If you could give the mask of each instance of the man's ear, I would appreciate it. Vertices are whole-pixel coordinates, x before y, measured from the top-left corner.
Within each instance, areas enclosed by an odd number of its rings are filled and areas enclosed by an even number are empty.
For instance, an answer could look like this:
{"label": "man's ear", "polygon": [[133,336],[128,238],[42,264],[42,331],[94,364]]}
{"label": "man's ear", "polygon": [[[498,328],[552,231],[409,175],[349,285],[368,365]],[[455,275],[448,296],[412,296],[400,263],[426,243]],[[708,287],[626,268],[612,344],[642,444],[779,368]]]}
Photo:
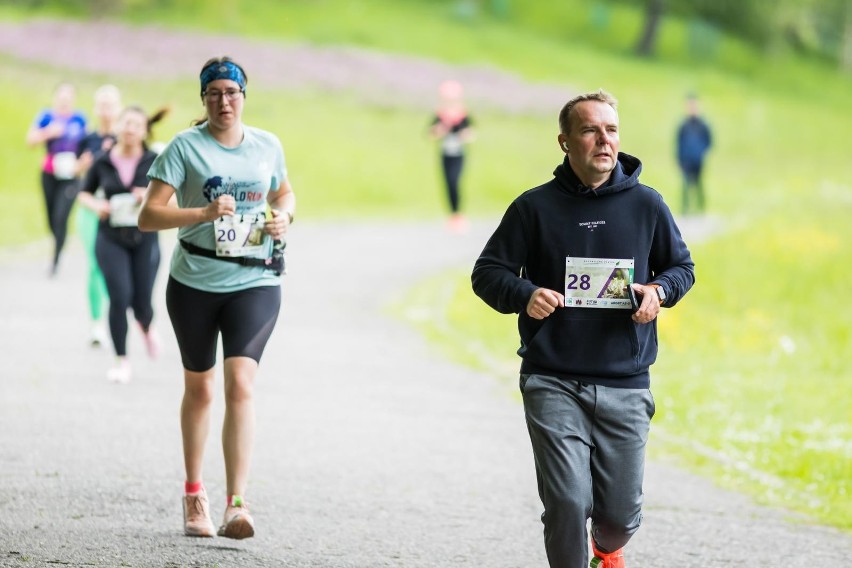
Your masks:
{"label": "man's ear", "polygon": [[557,139],[559,143],[560,149],[566,154],[570,153],[569,152],[567,137],[565,134],[560,133]]}

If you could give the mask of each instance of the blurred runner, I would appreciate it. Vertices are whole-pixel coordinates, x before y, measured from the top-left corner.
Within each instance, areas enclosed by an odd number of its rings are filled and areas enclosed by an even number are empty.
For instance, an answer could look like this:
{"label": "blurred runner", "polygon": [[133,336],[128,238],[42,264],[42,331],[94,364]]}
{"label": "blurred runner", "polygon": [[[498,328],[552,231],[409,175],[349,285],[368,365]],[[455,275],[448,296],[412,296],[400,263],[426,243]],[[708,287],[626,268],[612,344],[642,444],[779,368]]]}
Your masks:
{"label": "blurred runner", "polygon": [[[106,341],[106,333],[102,318],[104,305],[108,300],[106,285],[95,254],[95,245],[100,218],[96,212],[87,207],[77,207],[75,221],[78,234],[81,239],[88,263],[87,282],[87,291],[89,311],[91,319],[90,334],[90,342],[92,346],[99,346]],[[96,90],[94,97],[94,115],[98,126],[80,141],[77,149],[79,174],[84,177],[95,157],[111,149],[115,141],[114,126],[121,109],[121,97],[118,88],[112,85],[103,85]],[[103,198],[102,190],[97,190],[95,196]]]}
{"label": "blurred runner", "polygon": [[460,190],[460,180],[464,164],[464,146],[474,138],[470,118],[464,105],[462,84],[449,80],[442,83],[439,88],[440,102],[429,131],[432,138],[440,141],[441,161],[447,197],[451,215],[449,222],[449,229],[455,232],[463,232],[468,225],[460,210],[461,201]]}
{"label": "blurred runner", "polygon": [[68,219],[79,188],[78,175],[77,148],[86,133],[86,120],[83,114],[75,109],[76,89],[72,84],[64,82],[58,85],[54,93],[52,107],[40,112],[26,135],[26,143],[31,146],[46,144],[46,155],[42,164],[41,182],[49,228],[54,240],[54,251],[49,273],[53,277],[57,273],[61,253],[66,240]]}
{"label": "blurred runner", "polygon": [[[108,380],[125,384],[131,380],[132,372],[127,355],[126,341],[128,329],[127,310],[131,308],[144,337],[149,356],[156,357],[160,348],[158,336],[152,325],[153,315],[152,292],[160,260],[160,252],[157,233],[143,233],[138,228],[138,215],[147,184],[147,174],[156,156],[144,145],[150,126],[148,117],[140,107],[128,107],[122,111],[116,124],[116,142],[109,151],[101,153],[94,161],[86,176],[79,198],[81,204],[97,213],[100,219],[95,248],[97,260],[106,282],[110,300],[109,315],[110,331],[116,356],[116,363],[107,373]],[[94,195],[97,190],[103,190],[103,198]]]}

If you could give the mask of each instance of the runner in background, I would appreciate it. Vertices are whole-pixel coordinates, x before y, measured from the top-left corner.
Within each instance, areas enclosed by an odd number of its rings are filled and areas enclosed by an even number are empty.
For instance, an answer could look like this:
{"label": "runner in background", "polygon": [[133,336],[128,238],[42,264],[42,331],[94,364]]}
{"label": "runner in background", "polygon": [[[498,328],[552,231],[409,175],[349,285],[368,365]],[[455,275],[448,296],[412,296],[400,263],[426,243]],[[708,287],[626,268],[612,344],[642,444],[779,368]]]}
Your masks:
{"label": "runner in background", "polygon": [[[682,204],[681,211],[684,216],[695,210],[699,214],[703,214],[705,210],[705,195],[702,177],[703,168],[706,156],[712,145],[712,136],[709,123],[701,116],[697,94],[691,93],[687,96],[686,105],[687,109],[686,115],[678,127],[676,139],[677,157],[683,180],[682,191]],[[695,208],[690,205],[694,196]]]}
{"label": "runner in background", "polygon": [[[110,299],[109,326],[116,357],[115,365],[108,370],[107,377],[112,382],[126,383],[131,380],[132,372],[127,353],[127,310],[131,308],[143,335],[149,356],[156,357],[159,352],[159,338],[152,324],[153,316],[152,295],[154,283],[160,260],[160,252],[157,233],[143,233],[138,228],[138,211],[147,186],[147,174],[156,156],[144,144],[150,130],[149,119],[140,107],[128,107],[121,112],[115,125],[116,141],[112,148],[96,157],[85,178],[79,198],[82,205],[95,212],[100,218],[95,247],[96,259],[105,279]],[[103,197],[95,197],[97,190],[102,190]]]}
{"label": "runner in background", "polygon": [[54,251],[49,273],[52,278],[57,274],[61,254],[66,240],[68,219],[79,188],[77,156],[76,152],[80,141],[86,134],[86,120],[83,114],[75,109],[76,89],[72,84],[65,82],[58,85],[54,93],[52,107],[39,113],[26,135],[26,143],[31,146],[45,144],[47,152],[42,164],[41,182],[49,228],[54,240]]}
{"label": "runner in background", "polygon": [[[187,536],[213,537],[217,532],[210,517],[208,497],[201,476],[214,390],[218,339],[221,333],[224,363],[225,411],[222,440],[227,482],[225,510],[217,535],[240,540],[255,535],[254,521],[244,499],[253,449],[255,421],[253,391],[259,361],[276,323],[280,306],[283,259],[273,243],[282,240],[293,218],[296,198],[289,185],[282,147],[276,135],[242,123],[247,78],[243,69],[228,57],[207,60],[200,73],[200,95],[207,115],[192,127],[178,134],[165,148],[149,172],[150,185],[138,220],[143,231],[178,228],[179,245],[174,249],[166,295],[166,303],[179,346],[184,370],[184,394],[180,412],[186,473],[183,503],[184,531]],[[178,206],[169,205],[174,195]]]}
{"label": "runner in background", "polygon": [[[104,305],[108,299],[106,285],[95,254],[95,244],[100,220],[98,214],[88,207],[77,207],[75,219],[77,232],[82,242],[88,260],[87,285],[88,304],[91,321],[90,342],[92,346],[100,346],[106,339],[106,333],[102,318]],[[115,141],[114,128],[115,122],[121,110],[121,97],[118,88],[112,85],[103,85],[96,90],[94,97],[94,115],[98,126],[81,140],[77,148],[79,174],[84,177],[95,158],[112,147]],[[98,190],[95,195],[102,198],[103,191]]]}
{"label": "runner in background", "polygon": [[430,134],[433,139],[440,141],[442,169],[451,216],[449,222],[449,229],[454,232],[465,232],[467,223],[461,212],[460,180],[464,164],[464,146],[473,140],[473,132],[470,119],[463,101],[463,86],[456,81],[449,80],[443,82],[439,87],[440,102],[430,129]]}

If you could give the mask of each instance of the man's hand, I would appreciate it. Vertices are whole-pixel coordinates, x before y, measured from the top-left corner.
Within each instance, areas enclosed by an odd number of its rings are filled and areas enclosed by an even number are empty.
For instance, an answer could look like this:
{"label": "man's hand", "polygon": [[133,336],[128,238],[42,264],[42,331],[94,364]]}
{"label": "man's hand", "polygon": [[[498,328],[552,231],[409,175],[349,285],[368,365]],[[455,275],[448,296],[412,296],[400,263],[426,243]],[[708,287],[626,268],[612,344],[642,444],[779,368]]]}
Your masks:
{"label": "man's hand", "polygon": [[559,307],[564,307],[564,297],[561,293],[545,288],[537,288],[533,293],[526,307],[526,313],[534,319],[541,320],[547,317],[555,311]]}
{"label": "man's hand", "polygon": [[654,320],[657,316],[660,310],[660,306],[659,297],[655,289],[656,285],[644,285],[635,283],[631,285],[641,299],[639,309],[631,316],[634,321],[641,324],[647,324]]}

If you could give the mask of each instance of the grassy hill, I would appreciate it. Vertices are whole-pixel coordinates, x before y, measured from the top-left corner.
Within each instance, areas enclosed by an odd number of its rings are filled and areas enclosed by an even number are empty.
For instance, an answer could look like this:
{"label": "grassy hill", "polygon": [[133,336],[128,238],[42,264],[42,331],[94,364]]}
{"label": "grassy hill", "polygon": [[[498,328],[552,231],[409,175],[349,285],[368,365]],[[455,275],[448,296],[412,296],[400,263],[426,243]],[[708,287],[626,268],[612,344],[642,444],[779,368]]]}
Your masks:
{"label": "grassy hill", "polygon": [[[852,344],[845,299],[850,260],[852,188],[844,172],[852,127],[852,80],[819,63],[776,52],[771,57],[718,34],[703,53],[689,46],[690,21],[665,20],[658,60],[635,59],[629,52],[642,20],[633,8],[590,2],[514,2],[508,19],[456,2],[306,0],[237,2],[187,0],[176,9],[136,8],[116,16],[138,25],[155,23],[175,29],[317,45],[348,45],[512,71],[530,82],[560,83],[575,91],[604,87],[620,98],[622,149],[644,160],[643,181],[659,190],[677,211],[679,180],[673,157],[673,135],[687,91],[699,91],[716,140],[706,173],[710,212],[728,227],[723,237],[692,246],[699,282],[684,302],[661,318],[661,358],[655,369],[654,388],[658,400],[655,451],[677,457],[731,486],[746,488],[767,502],[803,510],[828,523],[851,529],[852,427],[848,410],[852,376],[842,363]],[[428,108],[369,104],[345,92],[292,91],[259,85],[247,100],[246,121],[280,133],[300,200],[300,218],[357,217],[438,217],[443,212],[433,147],[422,135]],[[38,151],[22,148],[23,133],[59,77],[73,77],[85,102],[99,83],[110,81],[150,108],[169,101],[174,112],[157,134],[165,139],[199,112],[195,78],[161,80],[106,75],[25,63],[0,53],[0,70],[5,96],[0,99],[3,220],[6,229],[0,243],[22,242],[45,234],[37,183]],[[473,107],[479,131],[464,182],[466,205],[471,215],[494,217],[521,191],[545,180],[561,157],[555,144],[557,107],[550,116],[510,114]],[[490,313],[469,291],[466,268],[418,288],[406,299],[440,315],[417,324],[454,356],[473,365],[496,359],[513,368],[514,319]],[[0,7],[4,19],[29,18],[29,12]],[[55,8],[53,15],[81,18],[82,13]]]}

